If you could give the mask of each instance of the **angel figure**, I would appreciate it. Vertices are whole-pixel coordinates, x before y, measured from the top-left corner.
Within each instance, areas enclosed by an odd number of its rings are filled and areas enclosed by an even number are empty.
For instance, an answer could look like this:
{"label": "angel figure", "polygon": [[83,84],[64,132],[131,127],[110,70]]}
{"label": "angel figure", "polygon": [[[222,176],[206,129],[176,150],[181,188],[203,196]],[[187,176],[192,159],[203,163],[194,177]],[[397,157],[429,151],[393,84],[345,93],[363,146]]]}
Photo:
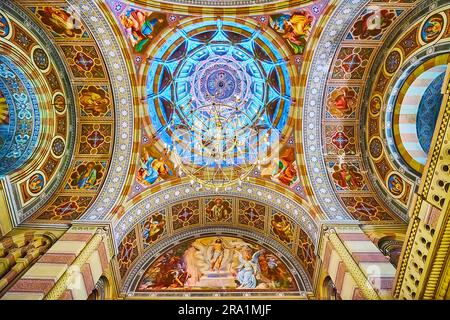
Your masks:
{"label": "angel figure", "polygon": [[237,279],[240,284],[237,289],[252,289],[256,288],[257,284],[257,278],[261,273],[261,269],[259,263],[259,256],[263,253],[264,249],[257,251],[251,256],[251,249],[246,249],[243,254],[240,251],[238,254],[240,264],[237,269],[239,270],[237,274]]}
{"label": "angel figure", "polygon": [[168,155],[166,151],[164,156],[159,155],[155,152],[150,152],[146,149],[142,158],[141,159],[141,165],[137,175],[137,180],[142,183],[146,185],[150,185],[154,183],[159,179],[165,179],[169,176],[173,175],[173,173],[170,169],[168,163],[166,159]]}

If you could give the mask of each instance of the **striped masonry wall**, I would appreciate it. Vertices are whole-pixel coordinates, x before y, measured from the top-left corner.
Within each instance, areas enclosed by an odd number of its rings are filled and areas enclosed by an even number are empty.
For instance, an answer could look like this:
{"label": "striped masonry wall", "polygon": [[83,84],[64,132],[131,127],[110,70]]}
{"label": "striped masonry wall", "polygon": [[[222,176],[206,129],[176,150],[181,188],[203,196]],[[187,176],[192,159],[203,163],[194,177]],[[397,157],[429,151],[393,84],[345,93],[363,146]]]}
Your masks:
{"label": "striped masonry wall", "polygon": [[327,242],[324,248],[324,260],[323,264],[324,272],[328,273],[335,285],[338,292],[342,299],[347,300],[352,300],[359,297],[358,293],[358,287],[355,281],[352,276],[347,269],[344,264],[338,253],[334,249],[330,242]]}
{"label": "striped masonry wall", "polygon": [[394,112],[393,123],[394,138],[399,152],[406,161],[417,171],[422,171],[424,165],[427,159],[427,154],[420,145],[417,130],[417,118],[421,116],[418,112],[419,106],[425,92],[431,83],[439,76],[446,71],[449,55],[440,55],[425,62],[413,71],[408,77],[402,86],[397,99],[397,105]]}
{"label": "striped masonry wall", "polygon": [[3,237],[0,243],[0,297],[3,290],[15,280],[17,276],[36,260],[40,256],[46,252],[53,242],[53,236],[49,233],[43,233],[35,231],[30,231],[10,236]]}
{"label": "striped masonry wall", "polygon": [[96,283],[104,272],[108,267],[111,256],[107,249],[107,237],[103,230],[96,228],[78,228],[72,227],[25,273],[21,279],[10,288],[1,299],[60,299],[64,300],[81,299],[86,299],[94,288]]}
{"label": "striped masonry wall", "polygon": [[336,228],[339,237],[372,285],[378,292],[381,298],[388,298],[391,296],[391,292],[396,271],[395,267],[389,262],[389,258],[383,255],[379,249],[367,236],[359,227],[357,228],[340,230]]}
{"label": "striped masonry wall", "polygon": [[[322,254],[324,271],[327,272],[335,284],[337,290],[343,299],[365,299],[356,278],[361,272],[378,294],[379,298],[383,299],[387,299],[391,298],[391,292],[396,270],[393,265],[389,262],[389,258],[384,256],[381,252],[370,240],[359,227],[336,227],[335,230],[340,242],[349,254],[353,261],[346,261],[346,257],[341,254],[335,244],[331,243],[328,239],[324,238],[326,242],[323,246]],[[355,265],[359,270],[353,270]]]}

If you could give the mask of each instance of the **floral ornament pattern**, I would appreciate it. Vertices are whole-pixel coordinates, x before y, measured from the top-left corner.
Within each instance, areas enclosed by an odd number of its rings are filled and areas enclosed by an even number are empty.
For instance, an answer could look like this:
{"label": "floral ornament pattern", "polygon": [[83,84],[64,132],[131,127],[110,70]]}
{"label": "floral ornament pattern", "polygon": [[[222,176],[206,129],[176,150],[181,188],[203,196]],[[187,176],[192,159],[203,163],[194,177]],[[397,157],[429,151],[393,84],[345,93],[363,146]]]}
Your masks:
{"label": "floral ornament pattern", "polygon": [[9,34],[10,30],[10,26],[6,18],[3,14],[0,13],[0,37],[5,37]]}
{"label": "floral ornament pattern", "polygon": [[97,117],[101,116],[110,115],[111,103],[111,99],[107,87],[89,86],[87,87],[79,87],[79,99],[83,116],[92,116]]}
{"label": "floral ornament pattern", "polygon": [[232,212],[232,199],[225,199],[218,197],[213,199],[206,199],[206,215],[207,221],[212,222],[231,222]]}
{"label": "floral ornament pattern", "polygon": [[400,52],[397,50],[393,51],[387,56],[385,63],[385,69],[387,73],[392,74],[398,69],[402,61],[402,57]]}
{"label": "floral ornament pattern", "polygon": [[378,137],[375,137],[369,144],[369,150],[370,154],[373,158],[377,159],[382,155],[383,149],[383,145],[381,141]]}
{"label": "floral ornament pattern", "polygon": [[40,220],[51,221],[56,223],[61,222],[65,223],[69,221],[73,220],[77,218],[83,213],[93,200],[93,197],[89,196],[73,196],[65,195],[63,196],[58,196],[49,206],[46,210],[37,214],[34,220]]}
{"label": "floral ornament pattern", "polygon": [[69,64],[74,77],[79,78],[105,78],[105,72],[102,64],[101,59],[94,46],[84,46],[62,45],[61,48]]}
{"label": "floral ornament pattern", "polygon": [[421,40],[425,43],[429,43],[437,39],[442,33],[445,27],[445,17],[446,16],[441,13],[436,13],[427,19],[424,23],[421,29],[420,36]]}

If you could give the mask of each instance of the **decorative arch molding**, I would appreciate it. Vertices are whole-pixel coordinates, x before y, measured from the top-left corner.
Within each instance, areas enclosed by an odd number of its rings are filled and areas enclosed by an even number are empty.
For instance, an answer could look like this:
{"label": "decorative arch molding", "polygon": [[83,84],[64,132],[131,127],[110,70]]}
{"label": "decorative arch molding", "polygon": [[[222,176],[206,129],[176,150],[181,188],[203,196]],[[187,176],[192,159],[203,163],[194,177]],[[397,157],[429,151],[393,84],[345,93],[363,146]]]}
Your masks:
{"label": "decorative arch molding", "polygon": [[324,28],[320,30],[321,34],[320,40],[316,44],[316,49],[310,63],[309,75],[306,81],[303,102],[303,113],[302,117],[303,121],[302,127],[296,128],[296,139],[303,137],[305,163],[312,190],[319,205],[322,210],[327,217],[332,220],[347,220],[352,218],[347,211],[339,201],[328,177],[329,176],[323,174],[328,171],[323,157],[322,132],[322,114],[320,108],[325,105],[325,91],[328,73],[332,66],[333,59],[342,40],[355,18],[351,13],[359,13],[370,1],[357,0],[353,1],[343,1],[337,5]]}
{"label": "decorative arch molding", "polygon": [[83,0],[68,0],[69,5],[76,10],[96,41],[100,51],[104,59],[111,86],[114,99],[115,123],[115,132],[112,155],[110,163],[110,168],[97,197],[81,218],[81,220],[101,221],[106,218],[108,214],[112,212],[114,207],[117,202],[126,183],[127,178],[131,165],[131,159],[133,151],[134,121],[135,113],[134,109],[135,103],[133,96],[130,76],[132,68],[126,61],[121,44],[118,40],[116,35],[110,25],[102,9],[102,5],[99,0],[95,1]]}
{"label": "decorative arch molding", "polygon": [[[15,23],[26,27],[26,37],[32,37],[34,44],[30,49],[30,56],[13,46],[9,36],[2,44],[7,52],[18,62],[37,90],[36,94],[39,106],[43,114],[41,121],[49,127],[42,126],[38,144],[35,150],[33,158],[29,161],[19,170],[5,177],[3,183],[14,223],[19,224],[28,218],[41,208],[54,194],[64,178],[70,164],[70,159],[74,151],[75,135],[66,135],[55,132],[58,131],[56,122],[57,116],[67,116],[66,127],[75,130],[75,117],[74,98],[67,71],[59,53],[48,36],[35,21],[28,16],[25,11],[12,1],[1,2],[0,7]],[[65,144],[64,153],[58,157],[60,162],[57,172],[48,177],[44,186],[30,202],[24,201],[20,188],[29,188],[26,182],[31,176],[42,174],[46,154],[50,155],[51,143],[56,136],[62,138]],[[41,70],[37,66],[32,56],[37,49],[43,50],[48,60],[48,67]],[[65,111],[58,114],[53,109],[56,95],[62,95],[65,100]],[[49,79],[51,74],[56,77],[54,81],[60,82],[61,88],[53,89]],[[56,121],[54,125],[50,125],[52,121]]]}
{"label": "decorative arch molding", "polygon": [[[311,281],[296,258],[279,243],[257,232],[235,227],[212,226],[207,228],[193,229],[170,237],[149,248],[135,263],[128,273],[120,290],[121,294],[131,297],[136,295],[135,293],[136,287],[146,268],[150,266],[163,252],[177,244],[181,243],[186,240],[204,237],[224,236],[238,237],[249,240],[268,248],[280,258],[288,267],[290,272],[295,278],[300,290],[298,294],[299,298],[306,298],[306,294],[313,291]],[[270,296],[277,295],[282,296],[282,292],[271,292],[265,294]],[[224,295],[223,293],[214,293],[214,297]],[[186,297],[185,293],[180,297]],[[240,295],[244,295],[241,291]],[[207,295],[211,296],[211,292]]]}
{"label": "decorative arch molding", "polygon": [[155,11],[173,12],[177,14],[198,15],[211,15],[215,16],[220,15],[246,15],[250,14],[259,15],[270,13],[274,13],[300,7],[311,3],[311,0],[295,0],[291,1],[283,0],[223,0],[219,1],[211,0],[202,0],[198,1],[184,0],[149,1],[145,0],[128,0],[127,3],[145,6],[150,10]]}
{"label": "decorative arch molding", "polygon": [[[370,66],[379,66],[372,61],[384,50],[384,44],[393,34],[392,30],[411,23],[411,11],[428,10],[429,5],[423,2],[417,6],[413,3],[405,3],[398,7],[386,2],[374,8],[369,1],[355,1],[351,3],[342,2],[336,9],[330,21],[337,22],[327,24],[317,45],[307,80],[303,114],[303,141],[307,168],[313,191],[323,211],[330,217],[336,219],[355,219],[369,224],[378,221],[391,224],[406,219],[405,213],[412,189],[409,183],[397,197],[389,196],[385,191],[381,192],[374,184],[373,177],[369,174],[363,158],[367,156],[363,151],[368,149],[361,147],[362,134],[361,114],[365,110],[360,106],[367,103],[364,96],[369,88],[368,84],[375,78],[369,76]],[[362,24],[376,12],[383,16],[384,22],[373,34],[364,32]],[[342,107],[336,95],[343,95],[350,106]],[[340,175],[351,176],[350,181],[343,181]],[[356,12],[353,17],[343,16],[344,13]],[[387,176],[384,184],[391,183]],[[392,181],[396,183],[396,176],[392,175]],[[317,110],[317,106],[323,106],[322,110]]]}
{"label": "decorative arch molding", "polygon": [[170,205],[194,197],[215,197],[220,196],[243,197],[250,200],[262,203],[281,212],[293,220],[311,238],[314,244],[317,244],[319,233],[318,225],[314,217],[314,211],[301,202],[299,198],[291,191],[286,190],[278,191],[274,187],[258,185],[247,182],[243,182],[241,186],[237,185],[228,188],[224,190],[217,191],[205,188],[201,188],[196,184],[192,185],[188,181],[172,187],[169,183],[160,186],[159,190],[149,190],[141,194],[136,202],[132,202],[128,208],[124,208],[125,214],[115,223],[114,230],[114,236],[117,247],[124,237],[131,231],[134,226],[146,216],[151,213],[156,212]]}
{"label": "decorative arch molding", "polygon": [[[430,17],[441,12],[450,12],[446,1],[435,1],[431,6],[427,3],[423,2],[416,6],[386,38],[383,46],[373,61],[373,65],[368,75],[368,79],[373,79],[373,81],[364,93],[361,106],[361,120],[364,137],[360,141],[361,150],[369,150],[361,156],[375,191],[387,207],[404,221],[408,221],[408,205],[413,198],[414,191],[420,183],[420,176],[423,165],[412,159],[402,144],[397,141],[401,139],[398,127],[398,116],[400,105],[408,87],[407,82],[414,78],[414,73],[422,74],[421,72],[436,65],[448,63],[449,55],[450,27],[448,22],[443,26],[443,30],[436,39],[427,43],[421,43],[420,35],[421,29],[426,21]],[[397,176],[403,184],[403,192],[397,195],[389,189],[389,180]],[[401,55],[395,69],[390,73],[386,71],[388,59],[393,53],[398,51]],[[381,154],[375,158],[370,148],[374,142],[380,142]],[[410,39],[416,42],[409,50],[405,51],[404,44]],[[380,99],[379,110],[374,113],[373,104],[374,99]],[[385,169],[381,170],[381,164]]]}

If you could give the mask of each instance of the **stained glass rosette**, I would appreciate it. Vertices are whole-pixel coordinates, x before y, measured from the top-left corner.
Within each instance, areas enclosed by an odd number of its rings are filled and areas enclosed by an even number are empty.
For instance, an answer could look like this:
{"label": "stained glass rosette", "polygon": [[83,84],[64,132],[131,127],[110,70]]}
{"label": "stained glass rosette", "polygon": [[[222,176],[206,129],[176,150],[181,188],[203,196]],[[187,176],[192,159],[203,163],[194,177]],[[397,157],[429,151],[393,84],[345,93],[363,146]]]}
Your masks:
{"label": "stained glass rosette", "polygon": [[266,38],[260,31],[236,22],[216,20],[196,23],[179,30],[166,41],[153,58],[148,72],[147,99],[151,121],[156,133],[168,148],[174,151],[176,161],[182,171],[193,180],[210,187],[220,188],[236,183],[246,178],[257,164],[268,160],[274,147],[278,143],[280,134],[287,122],[291,99],[289,74],[286,61],[277,50],[271,40]]}

